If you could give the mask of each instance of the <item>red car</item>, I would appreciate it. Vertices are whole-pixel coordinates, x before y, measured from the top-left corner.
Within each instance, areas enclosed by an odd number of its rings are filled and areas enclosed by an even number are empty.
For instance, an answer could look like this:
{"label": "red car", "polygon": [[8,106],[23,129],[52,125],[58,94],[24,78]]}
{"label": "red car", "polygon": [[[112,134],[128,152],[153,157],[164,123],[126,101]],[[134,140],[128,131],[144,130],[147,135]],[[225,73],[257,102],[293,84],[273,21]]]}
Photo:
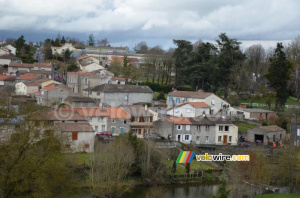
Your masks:
{"label": "red car", "polygon": [[105,131],[103,132],[99,132],[95,135],[98,137],[100,135],[110,137],[114,136],[113,135],[111,131]]}

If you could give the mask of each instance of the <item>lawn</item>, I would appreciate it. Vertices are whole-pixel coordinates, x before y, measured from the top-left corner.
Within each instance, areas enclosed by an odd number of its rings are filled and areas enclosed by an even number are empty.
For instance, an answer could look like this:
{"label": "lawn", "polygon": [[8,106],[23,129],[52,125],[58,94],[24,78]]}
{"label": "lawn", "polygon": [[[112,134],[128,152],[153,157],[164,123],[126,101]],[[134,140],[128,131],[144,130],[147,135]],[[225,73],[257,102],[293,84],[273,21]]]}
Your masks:
{"label": "lawn", "polygon": [[243,122],[234,122],[235,125],[238,126],[238,130],[241,131],[246,132],[250,129],[258,127],[257,125],[253,124],[251,124]]}
{"label": "lawn", "polygon": [[300,196],[300,194],[298,193],[296,194],[269,194],[259,195],[261,196],[257,195],[252,197],[253,198],[299,198]]}
{"label": "lawn", "polygon": [[[240,102],[242,103],[260,103],[265,104],[266,99],[264,98],[258,98],[260,99],[252,100],[254,99],[250,99],[242,101]],[[296,98],[291,96],[287,99],[286,105],[300,105],[300,101],[299,103]],[[275,99],[273,99],[272,102],[272,104],[275,104]]]}

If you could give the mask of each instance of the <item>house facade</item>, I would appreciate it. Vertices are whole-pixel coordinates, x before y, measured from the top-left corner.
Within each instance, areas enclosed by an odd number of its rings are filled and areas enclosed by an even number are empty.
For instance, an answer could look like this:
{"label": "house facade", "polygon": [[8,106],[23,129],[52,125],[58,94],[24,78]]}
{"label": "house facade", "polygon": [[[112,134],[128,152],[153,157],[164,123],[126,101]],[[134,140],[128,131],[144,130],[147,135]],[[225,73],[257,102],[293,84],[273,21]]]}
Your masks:
{"label": "house facade", "polygon": [[72,91],[76,93],[83,94],[83,90],[87,88],[92,87],[99,85],[100,85],[100,76],[99,76],[96,74],[89,72],[80,71],[78,72],[68,72],[67,81],[67,86],[72,89]]}
{"label": "house facade", "polygon": [[175,89],[167,95],[167,107],[171,107],[180,105],[184,103],[193,102],[203,102],[209,105],[210,105],[210,114],[229,115],[229,110],[230,104],[219,97],[212,93],[203,92],[202,90],[196,91],[198,92],[186,91],[178,91]]}
{"label": "house facade", "polygon": [[113,135],[116,136],[128,133],[130,131],[131,117],[129,114],[120,107],[107,107],[103,108],[106,109],[109,114],[109,117],[107,121],[107,130],[112,132]]}
{"label": "house facade", "polygon": [[261,126],[251,129],[247,131],[247,139],[249,142],[253,142],[260,141],[264,144],[268,145],[269,143],[276,142],[280,142],[284,140],[285,140],[286,135],[286,131],[280,127],[275,125],[271,125],[269,126]]}
{"label": "house facade", "polygon": [[53,55],[57,55],[55,54],[62,55],[68,48],[71,52],[77,49],[74,47],[73,47],[72,43],[65,43],[63,46],[59,47],[51,46],[52,52]]}
{"label": "house facade", "polygon": [[91,98],[82,96],[70,96],[65,99],[65,104],[69,105],[70,108],[87,108],[96,107],[95,104],[95,100]]}
{"label": "house facade", "polygon": [[18,82],[17,84],[16,82],[15,89],[15,94],[18,95],[27,95],[32,94],[38,91],[39,91],[39,84],[38,84],[34,82]]}
{"label": "house facade", "polygon": [[22,63],[22,59],[15,56],[11,54],[3,54],[1,55],[0,56],[0,66],[8,65],[12,63]]}
{"label": "house facade", "polygon": [[189,103],[184,103],[174,107],[168,109],[167,111],[167,115],[169,115],[177,117],[196,117],[201,116],[204,114],[208,115],[209,113],[210,115],[210,106],[207,104],[203,102],[187,102]]}
{"label": "house facade", "polygon": [[233,110],[232,115],[236,116],[238,118],[242,118],[252,120],[267,120],[273,117],[276,117],[277,115],[277,113],[273,111],[262,109],[244,108],[237,108],[239,109],[234,109],[234,112]]}
{"label": "house facade", "polygon": [[153,99],[153,91],[147,86],[126,85],[114,84],[102,84],[104,85],[100,85],[86,89],[84,89],[83,94],[84,95],[95,99],[100,102],[98,103],[103,106],[107,106],[116,107],[122,105],[130,105],[138,103],[151,103],[152,105]]}

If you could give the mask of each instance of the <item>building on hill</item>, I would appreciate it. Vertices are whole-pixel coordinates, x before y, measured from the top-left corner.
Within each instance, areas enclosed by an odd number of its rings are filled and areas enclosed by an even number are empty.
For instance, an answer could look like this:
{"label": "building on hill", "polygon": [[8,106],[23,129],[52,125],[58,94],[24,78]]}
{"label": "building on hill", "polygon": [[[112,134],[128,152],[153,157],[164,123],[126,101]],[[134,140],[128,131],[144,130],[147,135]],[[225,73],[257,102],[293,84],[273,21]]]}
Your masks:
{"label": "building on hill", "polygon": [[62,55],[68,48],[71,53],[73,51],[77,49],[74,47],[73,47],[72,43],[65,43],[64,45],[60,47],[52,46],[51,45],[52,54],[55,55]]}
{"label": "building on hill", "polygon": [[203,102],[209,105],[210,105],[210,114],[227,115],[229,116],[230,112],[230,104],[219,97],[212,93],[204,92],[200,90],[196,92],[190,91],[177,91],[175,88],[172,92],[168,93],[167,100],[167,107],[169,108],[175,106],[181,105],[185,103],[192,102]]}
{"label": "building on hill", "polygon": [[71,88],[73,92],[81,94],[83,94],[83,90],[87,88],[96,86],[101,84],[101,77],[98,75],[94,73],[88,72],[81,71],[77,72],[68,72],[67,79],[67,86]]}
{"label": "building on hill", "polygon": [[204,102],[187,102],[167,109],[167,115],[178,117],[182,116],[183,117],[196,117],[201,116],[204,114],[208,115],[211,111],[210,110],[210,105],[209,105]]}
{"label": "building on hill", "polygon": [[281,142],[285,140],[286,138],[286,130],[285,130],[280,127],[276,125],[271,125],[269,126],[261,126],[251,129],[250,128],[247,132],[247,136],[246,136],[248,141],[251,142],[261,141],[264,144],[268,145],[269,143],[276,142]]}
{"label": "building on hill", "polygon": [[67,105],[71,108],[79,108],[96,107],[95,100],[89,97],[81,96],[70,96],[65,99],[65,104]]}
{"label": "building on hill", "polygon": [[153,91],[147,86],[128,85],[112,84],[102,84],[104,85],[100,85],[82,90],[84,95],[95,99],[98,100],[99,104],[103,106],[107,106],[116,107],[122,105],[131,105],[137,103],[151,103],[152,105],[153,99]]}
{"label": "building on hill", "polygon": [[231,115],[241,119],[256,120],[267,120],[273,117],[276,117],[277,115],[277,113],[273,111],[262,109],[244,108],[238,108],[233,110]]}
{"label": "building on hill", "polygon": [[106,109],[109,114],[109,116],[107,122],[107,130],[112,132],[113,135],[116,136],[128,133],[130,130],[131,116],[125,111],[120,107],[107,107],[103,108]]}
{"label": "building on hill", "polygon": [[12,63],[22,63],[22,59],[15,56],[11,54],[3,54],[1,55],[0,56],[0,66],[8,65]]}

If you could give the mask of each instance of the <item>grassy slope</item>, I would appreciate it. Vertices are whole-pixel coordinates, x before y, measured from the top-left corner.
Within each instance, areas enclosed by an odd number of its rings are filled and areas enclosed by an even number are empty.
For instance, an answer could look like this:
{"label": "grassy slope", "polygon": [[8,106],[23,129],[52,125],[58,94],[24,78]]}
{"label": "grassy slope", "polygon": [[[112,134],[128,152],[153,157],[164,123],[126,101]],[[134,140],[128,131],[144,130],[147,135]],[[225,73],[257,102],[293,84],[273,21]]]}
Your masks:
{"label": "grassy slope", "polygon": [[[300,102],[297,101],[295,97],[290,96],[287,100],[286,105],[300,105]],[[250,99],[242,101],[240,102],[243,103],[260,103],[265,104],[265,98],[259,98],[261,99],[254,100]],[[272,104],[275,104],[275,100],[272,100]]]}
{"label": "grassy slope", "polygon": [[296,194],[267,194],[254,196],[251,198],[299,198],[300,196],[300,194],[298,193]]}
{"label": "grassy slope", "polygon": [[235,125],[238,126],[238,130],[240,131],[247,132],[248,130],[259,126],[256,125],[243,122],[234,122]]}

